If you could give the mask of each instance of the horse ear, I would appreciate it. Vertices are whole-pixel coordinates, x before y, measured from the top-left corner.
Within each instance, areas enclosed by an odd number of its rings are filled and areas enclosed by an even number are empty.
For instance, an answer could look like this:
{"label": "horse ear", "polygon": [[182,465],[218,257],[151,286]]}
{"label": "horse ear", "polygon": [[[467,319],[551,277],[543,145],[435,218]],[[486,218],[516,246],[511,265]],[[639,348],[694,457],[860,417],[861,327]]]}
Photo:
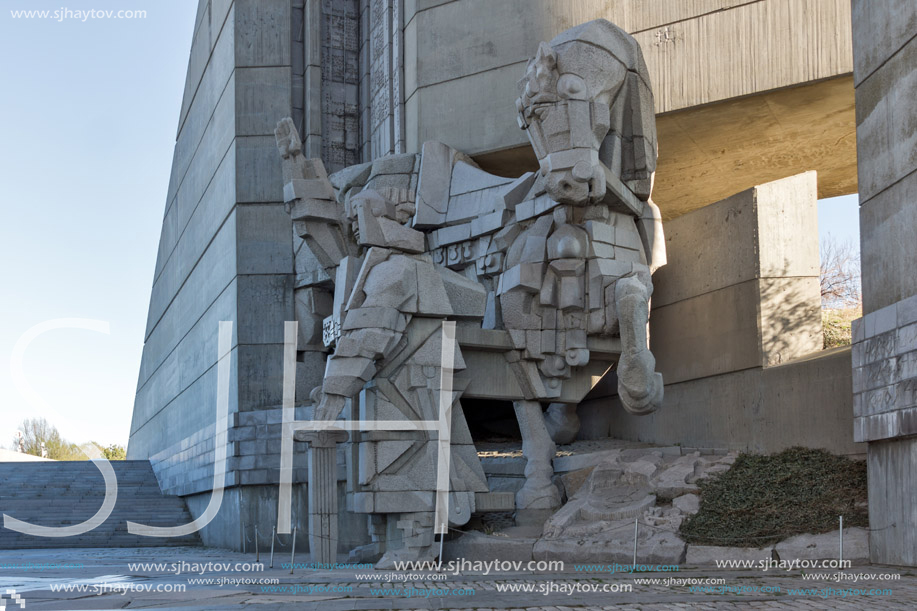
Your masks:
{"label": "horse ear", "polygon": [[648,76],[645,66],[640,58],[637,72],[628,71],[627,82],[630,125],[625,126],[631,149],[627,153],[631,162],[625,164],[632,173],[626,180],[627,184],[636,195],[645,201],[650,197],[652,186],[652,176],[656,169],[657,147],[654,100],[648,81]]}
{"label": "horse ear", "polygon": [[542,41],[539,45],[535,58],[535,62],[551,70],[553,70],[556,66],[556,55],[552,47],[546,42]]}

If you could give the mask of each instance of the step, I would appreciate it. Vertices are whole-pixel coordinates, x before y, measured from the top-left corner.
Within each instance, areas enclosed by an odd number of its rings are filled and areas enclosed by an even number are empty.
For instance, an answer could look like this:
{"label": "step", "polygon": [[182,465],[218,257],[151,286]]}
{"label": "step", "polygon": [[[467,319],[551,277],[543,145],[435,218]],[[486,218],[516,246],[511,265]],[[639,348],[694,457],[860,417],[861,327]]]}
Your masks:
{"label": "step", "polygon": [[[163,495],[149,461],[111,461],[118,483],[117,499],[111,513],[105,521],[92,531],[72,537],[38,537],[0,528],[0,549],[99,547],[153,547],[201,545],[198,533],[175,538],[138,536],[127,532],[127,521],[162,527],[185,525],[193,520],[184,501],[180,497]],[[40,526],[57,527],[77,525],[94,516],[102,505],[106,495],[104,478],[96,465],[88,461],[78,462],[0,463],[0,513]]]}

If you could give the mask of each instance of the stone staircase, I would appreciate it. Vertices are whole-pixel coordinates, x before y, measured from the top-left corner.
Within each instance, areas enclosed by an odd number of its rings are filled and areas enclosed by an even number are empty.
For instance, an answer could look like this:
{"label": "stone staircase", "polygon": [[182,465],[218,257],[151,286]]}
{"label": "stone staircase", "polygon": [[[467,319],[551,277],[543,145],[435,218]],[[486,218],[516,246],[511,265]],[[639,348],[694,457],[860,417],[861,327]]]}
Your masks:
{"label": "stone staircase", "polygon": [[[184,501],[180,497],[163,495],[149,461],[111,461],[118,483],[118,493],[115,507],[106,521],[90,532],[70,537],[40,537],[23,534],[3,527],[0,516],[0,549],[100,547],[135,547],[201,545],[198,534],[171,538],[138,536],[127,532],[127,520],[147,525],[174,526],[188,523],[192,519]],[[67,462],[0,462],[0,513],[32,524],[57,527],[78,524],[92,517],[102,505],[105,495],[104,479],[98,468],[90,461]]]}

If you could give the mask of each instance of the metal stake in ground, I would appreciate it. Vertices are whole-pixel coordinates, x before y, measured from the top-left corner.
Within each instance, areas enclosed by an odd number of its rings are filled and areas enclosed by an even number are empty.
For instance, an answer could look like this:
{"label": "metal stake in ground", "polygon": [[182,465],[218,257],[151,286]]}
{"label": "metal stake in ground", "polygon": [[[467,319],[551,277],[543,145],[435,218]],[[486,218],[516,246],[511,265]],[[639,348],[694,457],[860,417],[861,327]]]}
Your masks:
{"label": "metal stake in ground", "polygon": [[637,556],[637,548],[638,526],[638,518],[635,518],[635,532],[634,537],[633,560],[633,571],[636,572]]}
{"label": "metal stake in ground", "polygon": [[843,565],[843,517],[842,514],[839,518],[839,570],[843,570],[844,566]]}
{"label": "metal stake in ground", "polygon": [[295,545],[296,541],[297,527],[294,525],[293,532],[291,550],[291,557],[290,574],[293,574],[293,570],[295,557]]}
{"label": "metal stake in ground", "polygon": [[276,535],[276,526],[272,526],[271,546],[270,559],[270,564],[269,568],[273,568],[274,546]]}

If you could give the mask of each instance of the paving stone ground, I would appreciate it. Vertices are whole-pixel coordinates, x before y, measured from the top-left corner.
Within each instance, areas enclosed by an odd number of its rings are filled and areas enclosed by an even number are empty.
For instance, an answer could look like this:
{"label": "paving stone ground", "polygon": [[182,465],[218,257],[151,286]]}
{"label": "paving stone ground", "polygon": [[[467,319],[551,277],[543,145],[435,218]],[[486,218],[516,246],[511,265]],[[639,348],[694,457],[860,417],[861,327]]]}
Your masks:
{"label": "paving stone ground", "polygon": [[[799,572],[686,568],[676,573],[642,573],[638,575],[576,572],[569,566],[564,573],[516,573],[493,575],[447,575],[443,582],[424,572],[418,581],[399,583],[397,573],[353,569],[321,570],[297,568],[290,574],[288,553],[274,557],[274,569],[268,568],[269,556],[263,553],[264,572],[244,569],[255,560],[254,555],[204,548],[140,548],[132,549],[77,549],[0,551],[0,608],[12,609],[208,609],[318,609],[325,611],[357,609],[536,609],[543,610],[588,609],[642,610],[698,609],[711,610],[746,609],[917,609],[917,570],[899,567],[855,566],[843,572],[847,574],[900,574],[900,580],[884,580],[874,577],[859,581],[805,580]],[[644,579],[720,579],[729,591],[695,592],[684,586],[639,583]],[[307,553],[296,556],[296,563],[310,563]],[[161,563],[159,567],[137,567],[131,563]],[[10,590],[27,602],[19,608]],[[228,583],[232,579],[256,580],[247,584]],[[868,595],[874,589],[888,589],[889,593]],[[584,592],[588,589],[620,590],[611,592]],[[277,580],[272,584],[257,583],[257,579]],[[369,581],[360,580],[357,575],[369,575]],[[229,571],[215,564],[231,564]],[[808,593],[790,591],[808,589]]]}

